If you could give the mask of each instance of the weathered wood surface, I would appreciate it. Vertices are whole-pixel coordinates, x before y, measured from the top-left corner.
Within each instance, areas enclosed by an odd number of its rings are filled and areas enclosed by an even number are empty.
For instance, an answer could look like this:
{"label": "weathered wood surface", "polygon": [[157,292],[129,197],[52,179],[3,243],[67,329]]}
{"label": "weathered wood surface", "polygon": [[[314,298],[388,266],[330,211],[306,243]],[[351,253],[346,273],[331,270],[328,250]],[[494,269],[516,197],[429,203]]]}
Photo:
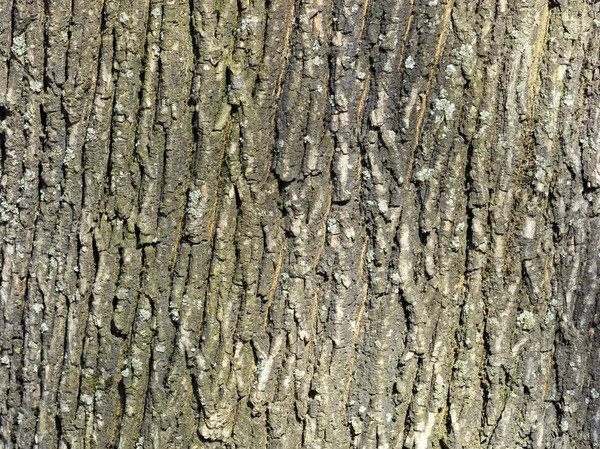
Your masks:
{"label": "weathered wood surface", "polygon": [[600,257],[600,4],[591,0],[428,0],[126,1],[0,0],[1,283],[0,288],[0,442],[1,448],[389,448],[600,448],[600,342],[597,334]]}

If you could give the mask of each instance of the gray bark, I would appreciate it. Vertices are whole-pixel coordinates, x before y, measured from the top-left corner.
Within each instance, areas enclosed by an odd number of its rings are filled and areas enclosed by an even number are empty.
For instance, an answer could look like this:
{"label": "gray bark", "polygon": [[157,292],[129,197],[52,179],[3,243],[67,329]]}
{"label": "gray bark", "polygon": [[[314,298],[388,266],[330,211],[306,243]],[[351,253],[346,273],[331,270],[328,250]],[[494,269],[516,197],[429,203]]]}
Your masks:
{"label": "gray bark", "polygon": [[188,0],[120,1],[0,0],[0,261],[0,447],[5,448],[157,448],[600,448],[599,264],[600,260],[600,4],[591,0]]}

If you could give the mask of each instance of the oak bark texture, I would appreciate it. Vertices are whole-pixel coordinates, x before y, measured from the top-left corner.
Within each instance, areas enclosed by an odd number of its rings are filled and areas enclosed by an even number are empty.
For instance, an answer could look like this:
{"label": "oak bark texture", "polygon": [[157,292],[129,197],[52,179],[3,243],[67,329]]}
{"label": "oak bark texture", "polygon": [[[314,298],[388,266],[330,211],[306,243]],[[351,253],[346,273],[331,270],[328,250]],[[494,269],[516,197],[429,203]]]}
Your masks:
{"label": "oak bark texture", "polygon": [[0,444],[1,448],[214,448],[600,448],[600,342],[598,333],[600,249],[600,4],[590,0],[87,0],[0,0],[1,285],[0,290]]}

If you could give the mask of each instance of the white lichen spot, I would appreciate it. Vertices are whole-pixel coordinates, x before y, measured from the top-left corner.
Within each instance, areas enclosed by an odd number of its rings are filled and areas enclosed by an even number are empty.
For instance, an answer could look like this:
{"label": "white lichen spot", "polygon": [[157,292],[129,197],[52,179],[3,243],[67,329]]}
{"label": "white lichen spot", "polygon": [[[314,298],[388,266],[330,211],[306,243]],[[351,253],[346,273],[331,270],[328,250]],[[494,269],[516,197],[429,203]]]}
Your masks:
{"label": "white lichen spot", "polygon": [[458,250],[460,247],[460,237],[458,236],[454,236],[452,239],[450,246],[452,250]]}
{"label": "white lichen spot", "polygon": [[70,412],[70,407],[68,403],[64,402],[62,402],[60,406],[60,408],[61,412],[66,413]]}
{"label": "white lichen spot", "polygon": [[160,353],[164,353],[166,350],[166,348],[162,345],[157,345],[155,348],[156,351]]}
{"label": "white lichen spot", "polygon": [[24,36],[21,35],[14,38],[11,48],[14,54],[20,58],[25,55],[26,51],[26,42]]}
{"label": "white lichen spot", "polygon": [[556,317],[555,313],[551,310],[548,310],[544,318],[544,325],[547,326],[552,322],[554,321]]}
{"label": "white lichen spot", "polygon": [[234,90],[239,90],[244,88],[245,86],[244,80],[237,78],[235,79],[234,79],[231,85],[231,88]]}
{"label": "white lichen spot", "polygon": [[378,208],[381,213],[386,213],[388,210],[388,202],[385,200],[380,200],[378,203]]}
{"label": "white lichen spot", "polygon": [[33,341],[29,341],[27,345],[29,347],[27,348],[33,349],[37,349],[38,345]]}
{"label": "white lichen spot", "polygon": [[252,16],[248,15],[241,20],[240,24],[240,28],[242,31],[245,30],[252,21]]}
{"label": "white lichen spot", "polygon": [[0,362],[1,364],[9,366],[10,364],[10,358],[6,355],[0,359]]}
{"label": "white lichen spot", "polygon": [[304,371],[297,369],[294,372],[294,376],[296,379],[300,379],[304,377],[305,373]]}
{"label": "white lichen spot", "polygon": [[338,233],[338,227],[337,222],[335,218],[329,218],[327,221],[327,229],[329,233],[334,234]]}
{"label": "white lichen spot", "polygon": [[129,21],[129,17],[127,13],[123,12],[119,15],[119,21],[122,23],[127,23]]}
{"label": "white lichen spot", "polygon": [[[443,88],[440,93],[440,97],[436,100],[435,105],[435,110],[443,111],[446,120],[452,120],[455,109],[455,105],[449,101],[446,97],[447,93]],[[441,117],[436,117],[436,123],[439,123],[441,121]]]}
{"label": "white lichen spot", "polygon": [[159,46],[155,45],[152,46],[152,50],[154,54],[154,55],[158,57],[160,55],[161,51]]}
{"label": "white lichen spot", "polygon": [[569,428],[569,424],[567,420],[563,418],[560,424],[560,430],[564,433],[568,432]]}
{"label": "white lichen spot", "polygon": [[152,17],[156,18],[160,16],[161,12],[160,8],[153,8],[151,12]]}
{"label": "white lichen spot", "polygon": [[63,163],[65,166],[69,166],[69,164],[75,157],[75,155],[73,151],[69,146],[65,151],[64,157],[63,159]]}
{"label": "white lichen spot", "polygon": [[115,104],[114,109],[117,114],[122,114],[124,111],[124,107],[121,103],[117,101]]}
{"label": "white lichen spot", "polygon": [[33,309],[36,314],[39,314],[44,308],[43,304],[37,303],[36,302],[33,306]]}
{"label": "white lichen spot", "polygon": [[172,310],[170,313],[171,318],[174,322],[178,322],[180,317],[179,314],[180,313],[176,310]]}
{"label": "white lichen spot", "polygon": [[491,113],[490,112],[486,110],[482,110],[479,115],[482,121],[486,121],[491,117]]}
{"label": "white lichen spot", "polygon": [[357,73],[357,78],[360,80],[364,80],[366,77],[366,73],[361,71]]}
{"label": "white lichen spot", "polygon": [[365,412],[367,410],[365,406],[360,406],[359,410],[359,414],[360,412],[361,414]]}
{"label": "white lichen spot", "polygon": [[142,436],[140,436],[136,443],[135,449],[143,449],[145,440],[146,439]]}
{"label": "white lichen spot", "polygon": [[463,44],[459,50],[459,54],[465,58],[469,58],[473,56],[474,53],[473,46],[469,44]]}
{"label": "white lichen spot", "polygon": [[471,303],[467,302],[465,304],[463,309],[465,317],[467,317],[473,312],[474,308],[474,307]]}
{"label": "white lichen spot", "polygon": [[454,65],[450,64],[445,68],[446,79],[452,78],[451,77],[457,72],[457,68]]}
{"label": "white lichen spot", "polygon": [[315,56],[315,58],[313,58],[313,64],[318,67],[319,65],[320,67],[323,63],[323,61],[321,57],[319,56]]}
{"label": "white lichen spot", "polygon": [[313,51],[318,51],[320,48],[321,47],[318,41],[316,39],[313,43],[312,48]]}
{"label": "white lichen spot", "polygon": [[203,212],[200,208],[200,201],[203,195],[200,189],[190,191],[186,211],[190,216],[196,219],[199,219],[203,217]]}
{"label": "white lichen spot", "polygon": [[86,394],[82,394],[80,398],[82,403],[89,406],[93,404],[94,398],[90,395]]}
{"label": "white lichen spot", "polygon": [[423,182],[430,181],[433,177],[434,170],[431,168],[423,168],[423,169],[416,173],[414,178],[418,181]]}
{"label": "white lichen spot", "polygon": [[125,368],[125,369],[121,371],[121,374],[123,378],[125,378],[129,377],[130,373],[130,372],[129,368]]}
{"label": "white lichen spot", "polygon": [[42,89],[43,85],[42,82],[35,80],[30,80],[29,83],[29,85],[32,91],[36,93],[40,93]]}
{"label": "white lichen spot", "polygon": [[535,316],[532,312],[528,311],[523,311],[517,318],[517,324],[524,330],[532,330],[535,325]]}
{"label": "white lichen spot", "polygon": [[42,323],[40,327],[40,332],[43,333],[47,332],[49,329],[48,325],[46,323]]}
{"label": "white lichen spot", "polygon": [[600,393],[594,388],[592,388],[590,392],[590,395],[592,399],[596,399],[600,397]]}
{"label": "white lichen spot", "polygon": [[94,140],[96,136],[96,132],[95,132],[94,128],[89,127],[86,131],[85,141],[88,142],[90,142]]}
{"label": "white lichen spot", "polygon": [[323,89],[322,85],[318,84],[320,85],[317,85],[316,89],[319,93],[323,93]]}
{"label": "white lichen spot", "polygon": [[404,64],[405,68],[410,69],[411,69],[415,68],[416,64],[416,63],[413,57],[409,55],[406,59]]}
{"label": "white lichen spot", "polygon": [[150,310],[144,309],[140,309],[139,313],[139,317],[144,321],[147,321],[151,318],[152,314]]}

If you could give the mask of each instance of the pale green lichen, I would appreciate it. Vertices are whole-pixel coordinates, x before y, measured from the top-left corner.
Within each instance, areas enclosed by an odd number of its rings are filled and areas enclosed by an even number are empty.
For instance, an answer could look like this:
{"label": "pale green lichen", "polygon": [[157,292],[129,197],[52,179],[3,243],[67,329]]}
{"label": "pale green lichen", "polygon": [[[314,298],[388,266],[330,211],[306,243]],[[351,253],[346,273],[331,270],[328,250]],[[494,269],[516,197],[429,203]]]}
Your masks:
{"label": "pale green lichen", "polygon": [[555,320],[556,316],[554,311],[552,310],[548,310],[545,315],[544,318],[544,325],[547,326],[552,322]]}
{"label": "pale green lichen", "polygon": [[457,71],[456,67],[454,65],[450,64],[445,68],[446,79],[447,79],[451,78]]}
{"label": "pale green lichen", "polygon": [[469,44],[463,44],[460,48],[459,53],[462,57],[467,58],[468,58],[472,57],[474,53],[473,46]]}
{"label": "pale green lichen", "polygon": [[90,127],[86,130],[85,142],[90,142],[94,140],[96,136],[96,133],[94,129]]}
{"label": "pale green lichen", "polygon": [[36,93],[40,93],[42,89],[43,85],[42,82],[35,80],[30,80],[29,83],[29,85],[32,91]]}
{"label": "pale green lichen", "polygon": [[246,30],[247,26],[252,23],[252,16],[249,15],[247,16],[241,20],[240,27],[241,30]]}
{"label": "pale green lichen", "polygon": [[431,168],[424,168],[415,174],[415,179],[418,181],[423,182],[430,181],[433,177],[434,170]]}
{"label": "pale green lichen", "polygon": [[26,46],[26,42],[24,36],[21,35],[14,38],[12,44],[11,49],[16,56],[20,58],[21,58],[25,55],[27,47]]}
{"label": "pale green lichen", "polygon": [[65,154],[63,160],[63,164],[68,167],[70,162],[75,158],[75,155],[72,149],[68,147],[65,151]]}
{"label": "pale green lichen", "polygon": [[[453,120],[453,114],[456,108],[457,107],[446,98],[447,92],[444,88],[440,92],[440,96],[435,102],[435,110],[442,111],[446,120]],[[437,123],[441,122],[442,118],[441,116],[436,116],[435,121]]]}
{"label": "pale green lichen", "polygon": [[474,308],[474,306],[470,303],[466,302],[463,309],[465,317],[467,317],[473,312]]}
{"label": "pale green lichen", "polygon": [[535,325],[535,316],[532,312],[528,311],[523,311],[517,318],[517,324],[524,330],[532,330]]}
{"label": "pale green lichen", "polygon": [[410,69],[411,69],[415,68],[416,64],[416,63],[413,57],[409,55],[406,59],[404,64],[405,68]]}
{"label": "pale green lichen", "polygon": [[203,212],[199,208],[200,204],[200,200],[202,197],[202,193],[200,189],[190,191],[188,198],[188,203],[186,211],[190,216],[196,219],[199,219],[203,217]]}
{"label": "pale green lichen", "polygon": [[328,232],[332,234],[336,234],[338,233],[338,229],[337,222],[335,218],[329,218],[327,221],[327,228]]}

